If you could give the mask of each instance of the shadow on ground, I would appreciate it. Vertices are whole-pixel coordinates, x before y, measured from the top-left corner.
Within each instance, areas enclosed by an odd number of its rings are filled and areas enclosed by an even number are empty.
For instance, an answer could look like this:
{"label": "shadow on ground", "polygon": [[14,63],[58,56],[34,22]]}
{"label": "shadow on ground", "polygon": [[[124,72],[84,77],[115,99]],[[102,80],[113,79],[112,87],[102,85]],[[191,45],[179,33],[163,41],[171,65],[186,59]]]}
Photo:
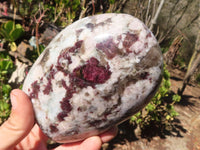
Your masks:
{"label": "shadow on ground", "polygon": [[181,100],[180,102],[176,104],[176,105],[188,107],[189,106],[195,106],[195,101],[194,100],[192,101],[191,99],[197,99],[199,98],[191,95],[182,95]]}
{"label": "shadow on ground", "polygon": [[[126,121],[123,123],[119,125],[119,131],[117,137],[116,137],[111,141],[108,144],[106,148],[103,148],[103,150],[112,150],[116,148],[117,146],[115,145],[124,145],[128,142],[129,143],[135,142],[139,140],[144,140],[150,142],[155,138],[153,137],[158,137],[161,139],[166,139],[168,135],[169,136],[172,137],[183,138],[184,134],[187,133],[187,129],[183,126],[180,120],[176,117],[176,118],[167,124],[162,124],[158,123],[150,122],[150,124],[142,129],[139,128],[136,124],[132,124],[128,121]],[[188,100],[193,96],[188,95],[184,95],[182,98],[181,102],[177,103],[176,104],[176,105],[180,105],[182,107],[194,106],[194,103]],[[175,93],[171,92],[168,97],[164,100],[166,104],[167,103],[171,103],[172,101],[172,97],[174,94]]]}
{"label": "shadow on ground", "polygon": [[138,126],[129,123],[129,121],[126,121],[124,122],[118,126],[119,129],[118,134],[114,139],[110,141],[108,147],[104,150],[113,150],[115,148],[115,144],[119,144],[123,145],[124,144],[128,141],[129,142],[137,141],[139,139],[136,137],[135,130],[137,127]]}
{"label": "shadow on ground", "polygon": [[128,142],[130,143],[135,142],[141,139],[145,139],[150,142],[154,137],[161,137],[159,138],[164,139],[168,136],[178,137],[181,138],[183,137],[182,134],[187,132],[187,131],[181,124],[180,120],[178,119],[174,119],[171,123],[170,125],[166,126],[167,125],[162,125],[158,126],[154,124],[152,124],[148,126],[141,130],[137,125],[131,124],[127,121],[119,125],[119,131],[117,137],[116,137],[111,141],[109,143],[107,147],[102,150],[113,150],[116,146],[116,144],[124,145],[125,144]]}

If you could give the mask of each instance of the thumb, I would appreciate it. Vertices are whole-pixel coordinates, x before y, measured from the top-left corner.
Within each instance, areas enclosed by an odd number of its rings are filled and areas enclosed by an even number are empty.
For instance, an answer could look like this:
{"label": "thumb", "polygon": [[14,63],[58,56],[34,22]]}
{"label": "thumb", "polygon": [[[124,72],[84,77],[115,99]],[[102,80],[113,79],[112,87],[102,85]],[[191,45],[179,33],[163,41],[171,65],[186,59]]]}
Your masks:
{"label": "thumb", "polygon": [[9,118],[0,128],[0,142],[1,140],[0,149],[3,150],[9,150],[13,148],[16,145],[29,133],[32,128],[34,124],[34,115],[32,105],[30,100],[26,94],[22,91],[18,89],[16,89],[12,91],[10,97],[11,97],[11,101],[12,107],[11,114]]}

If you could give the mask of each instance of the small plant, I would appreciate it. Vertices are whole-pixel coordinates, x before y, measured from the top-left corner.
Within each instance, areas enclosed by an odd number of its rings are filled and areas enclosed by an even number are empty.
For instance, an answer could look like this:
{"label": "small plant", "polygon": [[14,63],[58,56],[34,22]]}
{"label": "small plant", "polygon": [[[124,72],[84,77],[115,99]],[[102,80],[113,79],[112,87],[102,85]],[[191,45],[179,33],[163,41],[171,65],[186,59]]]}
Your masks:
{"label": "small plant", "polygon": [[4,82],[8,79],[8,75],[11,74],[14,69],[13,61],[11,59],[8,55],[4,53],[0,53],[0,81]]}
{"label": "small plant", "polygon": [[23,34],[24,32],[23,27],[19,24],[15,24],[15,22],[11,21],[9,21],[3,24],[2,25],[0,29],[0,34],[3,38],[3,42],[8,42],[8,46],[9,45],[11,50],[14,51],[18,48],[17,47],[15,41],[20,38]]}
{"label": "small plant", "polygon": [[1,85],[0,83],[1,94],[0,92],[0,126],[2,122],[3,122],[9,117],[10,113],[10,101],[9,97],[11,90],[11,86],[9,84],[5,84]]}
{"label": "small plant", "polygon": [[48,15],[52,16],[53,20],[51,20],[55,23],[64,27],[65,26],[72,23],[75,18],[78,11],[80,11],[80,9],[81,1],[79,0],[64,0],[66,1],[60,0],[54,0],[54,5],[44,4],[45,8],[49,9],[50,11],[47,12],[49,13]]}
{"label": "small plant", "polygon": [[9,76],[12,72],[14,70],[14,66],[12,61],[10,57],[9,56],[4,54],[5,53],[1,53],[0,56],[0,124],[4,122],[8,117],[10,113],[10,101],[9,97],[11,90],[11,86],[8,84],[7,83]]}
{"label": "small plant", "polygon": [[[170,98],[169,94],[170,95],[169,89],[170,91],[170,75],[167,69],[164,66],[163,78],[162,83],[158,91],[155,96],[154,96],[150,102],[144,109],[133,116],[132,116],[130,121],[132,122],[136,122],[139,126],[142,129],[152,124],[156,126],[156,125],[160,126],[161,125],[168,126],[174,119],[178,114],[175,110],[173,105],[181,100],[181,97],[178,95],[172,95]],[[168,99],[172,98],[171,99],[171,100]]]}

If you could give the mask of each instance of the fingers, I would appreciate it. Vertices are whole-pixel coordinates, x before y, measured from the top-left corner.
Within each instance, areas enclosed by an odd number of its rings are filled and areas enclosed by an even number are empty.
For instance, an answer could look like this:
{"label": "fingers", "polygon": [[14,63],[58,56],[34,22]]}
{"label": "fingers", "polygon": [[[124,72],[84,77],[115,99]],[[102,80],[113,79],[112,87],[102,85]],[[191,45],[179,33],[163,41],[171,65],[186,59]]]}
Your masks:
{"label": "fingers", "polygon": [[[45,149],[45,145],[47,138],[42,133],[38,126],[34,126],[33,130],[31,131],[32,128],[34,124],[34,115],[32,105],[30,100],[26,94],[23,91],[19,90],[13,90],[11,93],[11,98],[12,108],[10,117],[0,128],[0,139],[1,143],[0,148],[2,150],[8,150],[12,149],[16,144],[19,148],[23,146],[23,148],[32,146],[35,148],[35,143],[38,143],[37,148],[41,147],[39,148]],[[117,127],[113,127],[113,128],[102,134],[98,136],[94,136],[87,139],[81,142],[73,143],[69,144],[65,144],[58,147],[54,150],[69,150],[67,149],[74,150],[99,150],[101,147],[102,143],[107,142],[116,136],[117,132]],[[26,135],[30,132],[29,136]],[[18,143],[21,141],[20,145]]]}
{"label": "fingers", "polygon": [[117,135],[118,129],[115,125],[114,127],[113,127],[104,133],[98,136],[94,136],[87,139],[81,142],[72,143],[68,144],[64,144],[56,148],[55,150],[100,150],[102,145],[102,143],[108,142],[109,141],[115,137]]}
{"label": "fingers", "polygon": [[32,105],[30,100],[26,94],[23,91],[16,89],[11,92],[11,99],[12,107],[11,114],[9,118],[0,128],[0,142],[1,140],[0,149],[2,150],[6,149],[5,150],[9,149],[9,150],[16,145],[29,133],[32,128],[34,124],[34,115]]}
{"label": "fingers", "polygon": [[102,142],[99,136],[94,136],[92,137],[91,137],[81,142],[72,143],[68,144],[64,144],[60,146],[53,150],[100,150],[102,143]]}
{"label": "fingers", "polygon": [[109,130],[105,132],[98,136],[101,138],[101,139],[103,143],[105,143],[109,141],[114,138],[117,134],[118,133],[118,129],[117,126],[115,126],[109,129]]}
{"label": "fingers", "polygon": [[34,125],[34,126],[28,135],[28,136],[25,137],[16,147],[16,149],[23,150],[30,150],[28,149],[35,150],[46,150],[46,143],[48,139],[48,137],[43,134],[43,133],[37,124]]}

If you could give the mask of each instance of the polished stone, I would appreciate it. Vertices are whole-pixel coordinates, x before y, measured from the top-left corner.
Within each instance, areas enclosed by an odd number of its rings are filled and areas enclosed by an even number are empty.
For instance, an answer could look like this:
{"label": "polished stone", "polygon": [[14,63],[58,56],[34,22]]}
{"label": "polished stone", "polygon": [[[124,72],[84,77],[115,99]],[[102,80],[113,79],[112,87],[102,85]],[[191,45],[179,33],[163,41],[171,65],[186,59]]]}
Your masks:
{"label": "polished stone", "polygon": [[151,31],[138,19],[126,14],[102,14],[82,19],[68,26],[57,35],[46,48],[36,61],[29,72],[22,88],[28,95],[32,101],[37,121],[44,133],[57,142],[66,143],[78,141],[82,140],[90,136],[100,134],[112,126],[118,124],[127,119],[132,115],[143,108],[149,101],[155,93],[161,81],[163,60],[158,43]]}

